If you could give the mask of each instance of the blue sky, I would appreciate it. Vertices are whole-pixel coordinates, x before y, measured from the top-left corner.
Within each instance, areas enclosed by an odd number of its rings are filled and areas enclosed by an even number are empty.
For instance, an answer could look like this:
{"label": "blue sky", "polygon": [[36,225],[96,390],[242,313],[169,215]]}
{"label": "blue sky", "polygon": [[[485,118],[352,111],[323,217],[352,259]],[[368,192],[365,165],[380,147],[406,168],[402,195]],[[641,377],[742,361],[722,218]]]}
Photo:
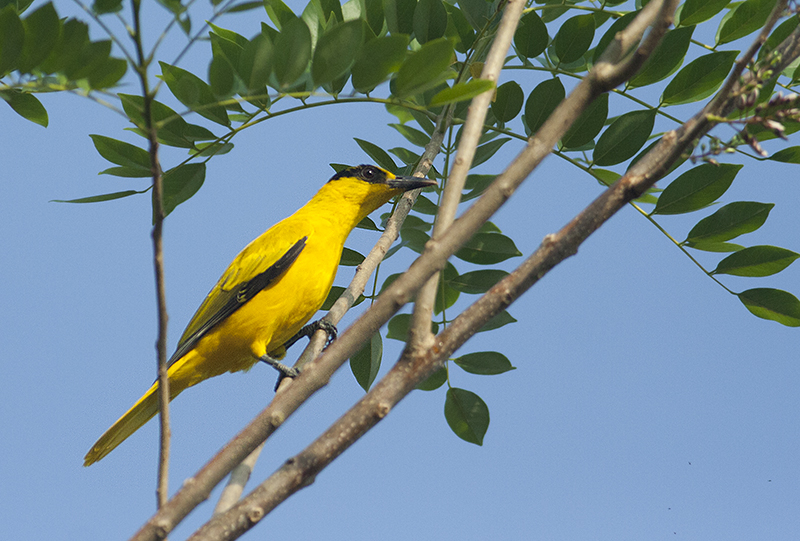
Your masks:
{"label": "blue sky", "polygon": [[[491,425],[481,448],[464,442],[451,433],[443,417],[444,390],[411,393],[386,419],[244,538],[329,539],[546,539],[550,540],[719,539],[797,539],[800,471],[797,458],[800,373],[797,358],[798,330],[757,318],[711,280],[633,209],[624,209],[508,310],[519,322],[471,339],[459,353],[497,349],[518,368],[500,376],[473,376],[453,367],[451,384],[478,393],[490,407]],[[145,391],[154,378],[155,304],[151,259],[149,195],[92,205],[62,205],[50,201],[147,186],[146,181],[96,175],[109,165],[93,149],[90,132],[137,142],[120,116],[79,96],[43,95],[51,123],[45,130],[0,107],[4,136],[0,152],[6,186],[0,208],[5,286],[0,289],[4,374],[0,388],[2,421],[0,518],[8,539],[121,539],[130,535],[154,512],[158,427],[151,422],[93,468],[82,468],[82,457],[99,435]],[[405,142],[384,124],[393,120],[378,104],[319,108],[263,123],[238,135],[234,152],[211,160],[204,188],[170,216],[164,228],[171,348],[201,300],[236,253],[259,233],[306,202],[332,173],[328,164],[368,162],[352,137],[364,138],[388,148]],[[209,380],[174,400],[171,487],[173,492],[270,400],[275,376],[266,366]],[[493,220],[527,255],[600,193],[597,182],[555,157],[549,157]],[[763,228],[741,239],[745,245],[775,244],[800,252],[796,207],[800,191],[794,165],[749,161],[721,202],[748,200],[778,203]],[[253,477],[263,479],[312,440],[363,394],[346,367],[269,441]],[[722,278],[732,290],[774,286],[800,294],[800,267],[794,265],[773,278]],[[169,537],[183,539],[209,517],[217,491]],[[663,226],[678,239],[707,213],[661,218]],[[512,140],[482,172],[496,172],[523,147]],[[347,245],[364,252],[375,238],[375,232],[355,231]],[[381,269],[384,278],[411,260],[405,250]],[[386,340],[384,372],[399,353],[399,342]],[[246,36],[256,31],[255,11],[237,21]],[[713,269],[719,256],[700,253],[699,259]],[[74,5],[57,3],[60,15],[75,14]],[[352,271],[344,269],[335,282],[346,286]],[[454,261],[460,273],[471,269],[467,263]],[[185,65],[203,58],[200,49]],[[522,259],[506,261],[509,270]]]}

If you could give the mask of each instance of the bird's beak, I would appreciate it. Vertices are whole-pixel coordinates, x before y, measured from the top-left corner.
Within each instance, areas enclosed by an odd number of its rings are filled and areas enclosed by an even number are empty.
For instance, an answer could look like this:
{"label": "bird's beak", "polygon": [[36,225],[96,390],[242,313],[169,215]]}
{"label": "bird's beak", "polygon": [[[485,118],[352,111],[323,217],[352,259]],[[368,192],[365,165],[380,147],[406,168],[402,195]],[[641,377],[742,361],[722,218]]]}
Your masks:
{"label": "bird's beak", "polygon": [[431,179],[408,176],[396,176],[395,178],[387,180],[386,185],[394,189],[399,189],[404,191],[408,191],[414,189],[437,185],[436,181]]}

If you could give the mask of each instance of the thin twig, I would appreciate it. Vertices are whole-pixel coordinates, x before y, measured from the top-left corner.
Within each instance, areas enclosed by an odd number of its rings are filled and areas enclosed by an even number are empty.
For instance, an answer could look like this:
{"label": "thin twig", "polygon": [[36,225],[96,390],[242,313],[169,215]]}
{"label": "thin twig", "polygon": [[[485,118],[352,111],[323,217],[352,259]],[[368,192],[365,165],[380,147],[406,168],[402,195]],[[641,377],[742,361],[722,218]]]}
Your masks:
{"label": "thin twig", "polygon": [[140,17],[140,0],[132,0],[132,7],[134,26],[134,33],[132,37],[136,46],[138,61],[136,68],[142,87],[144,128],[148,141],[153,183],[153,219],[154,223],[152,233],[158,317],[157,356],[158,391],[160,419],[160,438],[157,489],[157,505],[160,510],[168,501],[168,477],[170,436],[169,413],[169,381],[167,375],[167,331],[168,317],[166,303],[162,237],[164,216],[162,175],[158,155],[157,127],[153,123],[151,107],[154,98],[149,88],[147,72],[148,64],[143,51]]}
{"label": "thin twig", "polygon": [[[461,201],[461,196],[483,128],[489,106],[494,96],[494,91],[487,91],[472,100],[463,129],[455,161],[445,187],[434,226],[432,238],[437,239],[454,221],[457,209]],[[481,78],[495,81],[495,88],[525,4],[525,0],[507,0],[506,5],[495,37],[481,73]],[[408,348],[421,348],[430,347],[433,336],[430,325],[439,279],[438,274],[430,278],[417,295],[408,337]]]}

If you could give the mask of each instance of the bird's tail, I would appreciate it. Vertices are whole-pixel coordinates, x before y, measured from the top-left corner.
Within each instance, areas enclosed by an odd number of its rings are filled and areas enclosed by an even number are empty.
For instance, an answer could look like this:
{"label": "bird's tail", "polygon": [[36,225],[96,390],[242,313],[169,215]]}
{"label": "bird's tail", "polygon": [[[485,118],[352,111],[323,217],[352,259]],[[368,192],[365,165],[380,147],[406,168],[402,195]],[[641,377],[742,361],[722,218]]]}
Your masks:
{"label": "bird's tail", "polygon": [[[158,399],[157,390],[158,386],[156,381],[148,390],[135,404],[112,425],[98,440],[84,458],[84,466],[88,466],[102,459],[126,439],[158,413]],[[170,397],[170,401],[186,388],[198,382],[201,378],[191,377],[192,371],[180,370],[192,362],[195,356],[189,353],[171,366],[168,371]]]}
{"label": "bird's tail", "polygon": [[158,411],[157,383],[154,383],[146,393],[101,436],[84,458],[84,466],[88,466],[100,460],[148,421],[155,416]]}

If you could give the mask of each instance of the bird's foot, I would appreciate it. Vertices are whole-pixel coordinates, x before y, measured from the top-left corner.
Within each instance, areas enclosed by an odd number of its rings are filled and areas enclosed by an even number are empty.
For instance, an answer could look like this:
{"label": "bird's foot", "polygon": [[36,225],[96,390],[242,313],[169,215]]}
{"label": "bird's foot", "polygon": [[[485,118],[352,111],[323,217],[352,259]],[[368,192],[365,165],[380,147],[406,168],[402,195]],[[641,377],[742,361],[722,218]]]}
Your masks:
{"label": "bird's foot", "polygon": [[289,377],[294,378],[300,374],[300,369],[298,368],[290,367],[266,354],[260,358],[261,361],[271,366],[277,370],[281,374],[280,379],[284,377]]}
{"label": "bird's foot", "polygon": [[305,337],[310,337],[318,330],[323,330],[327,336],[325,347],[328,347],[337,336],[338,332],[335,325],[324,319],[321,319],[306,325],[283,345],[287,349],[302,338]]}

